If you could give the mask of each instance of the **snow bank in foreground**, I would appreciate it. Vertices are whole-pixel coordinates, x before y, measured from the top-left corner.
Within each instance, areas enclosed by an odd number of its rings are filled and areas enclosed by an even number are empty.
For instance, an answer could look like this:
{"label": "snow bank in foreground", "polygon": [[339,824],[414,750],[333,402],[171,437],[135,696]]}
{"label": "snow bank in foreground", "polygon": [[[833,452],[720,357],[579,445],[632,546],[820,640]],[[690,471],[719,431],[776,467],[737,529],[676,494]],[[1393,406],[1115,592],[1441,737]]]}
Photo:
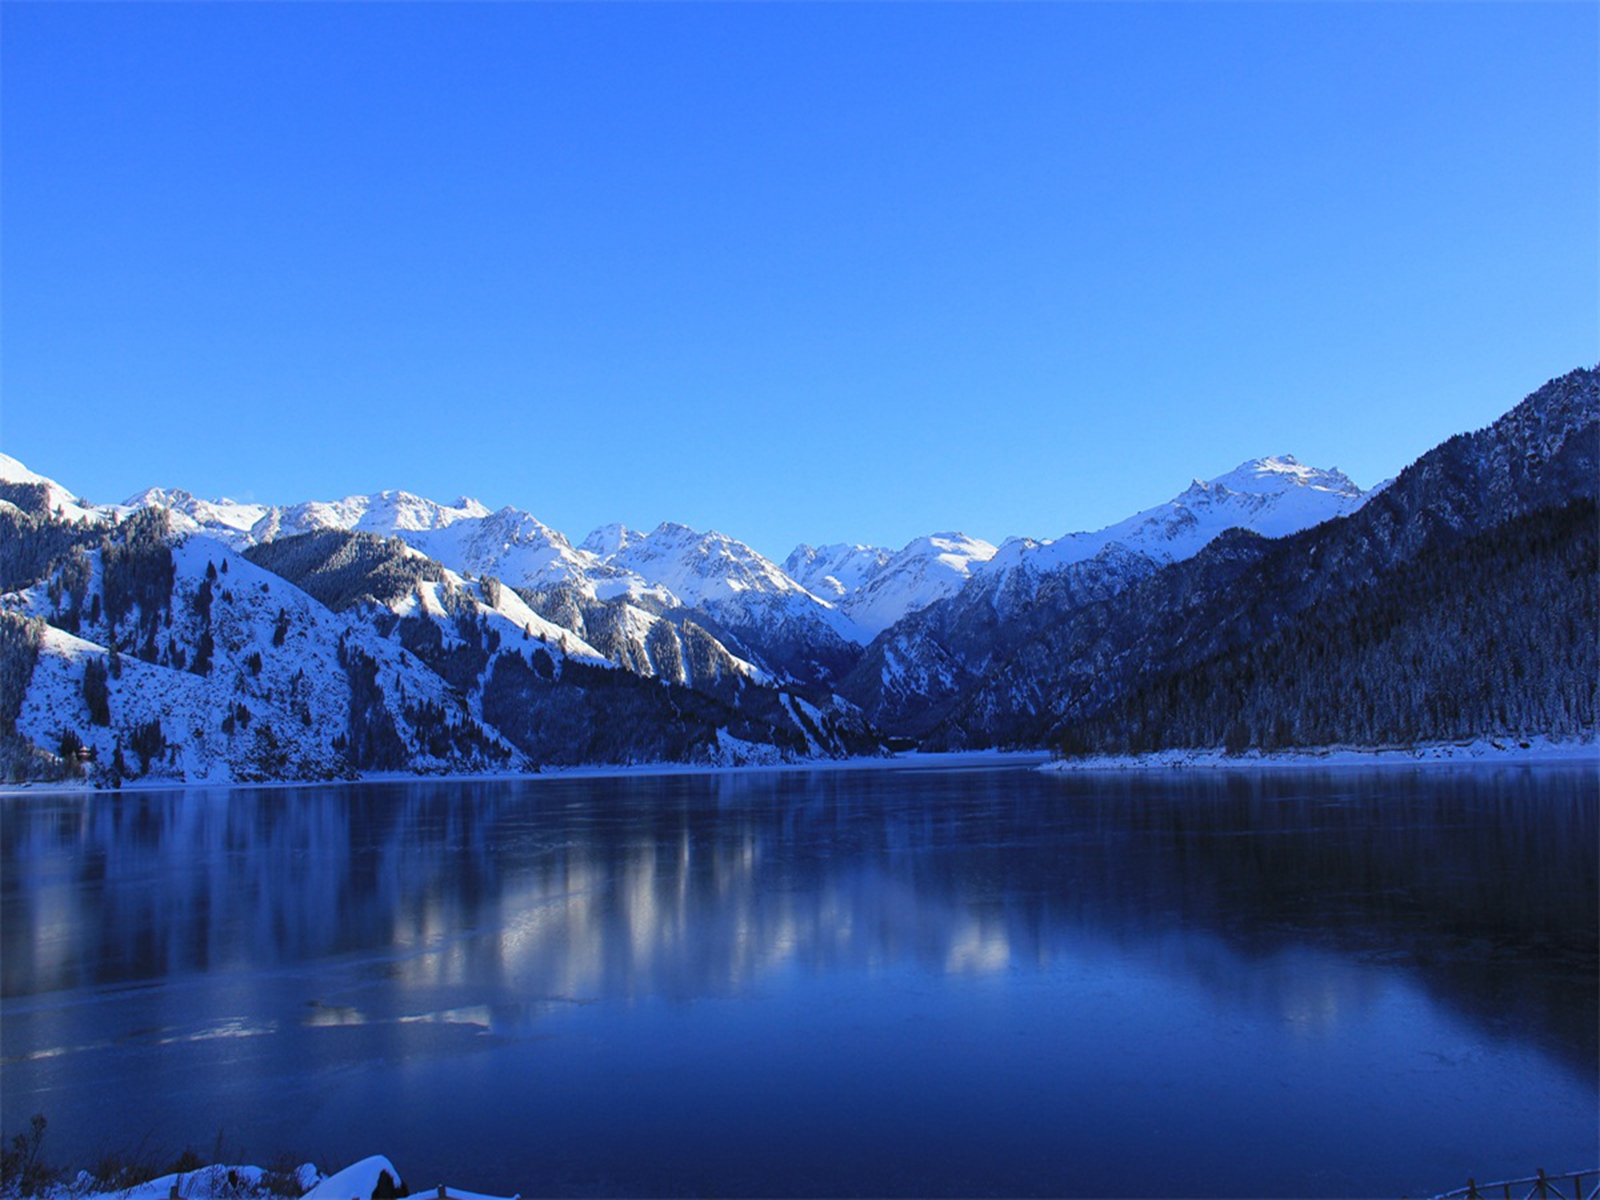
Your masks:
{"label": "snow bank in foreground", "polygon": [[[122,1191],[97,1192],[86,1174],[81,1176],[79,1186],[63,1189],[58,1195],[76,1200],[166,1200],[175,1194],[183,1200],[260,1200],[283,1193],[268,1188],[272,1181],[260,1166],[216,1166],[165,1175]],[[312,1163],[303,1164],[294,1175],[305,1200],[388,1200],[405,1186],[397,1169],[387,1157],[376,1155],[361,1160],[325,1178]],[[419,1200],[443,1196],[451,1200],[507,1200],[500,1198],[441,1185],[431,1189],[419,1188],[416,1193]]]}
{"label": "snow bank in foreground", "polygon": [[1459,743],[1433,743],[1404,747],[1358,747],[1332,746],[1289,751],[1262,752],[1254,750],[1232,756],[1219,749],[1183,749],[1143,755],[1102,755],[1052,761],[1037,768],[1045,772],[1175,769],[1255,769],[1443,765],[1511,765],[1552,762],[1600,764],[1600,746],[1593,741],[1557,741],[1544,736],[1528,739],[1482,739]]}

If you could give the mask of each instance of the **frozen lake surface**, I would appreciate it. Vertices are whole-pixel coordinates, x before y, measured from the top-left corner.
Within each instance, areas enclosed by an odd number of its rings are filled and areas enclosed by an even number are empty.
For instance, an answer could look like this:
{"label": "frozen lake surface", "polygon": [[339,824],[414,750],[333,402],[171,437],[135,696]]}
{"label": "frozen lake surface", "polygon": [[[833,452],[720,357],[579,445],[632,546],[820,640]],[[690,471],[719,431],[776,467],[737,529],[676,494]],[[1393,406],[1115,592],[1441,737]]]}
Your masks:
{"label": "frozen lake surface", "polygon": [[1050,776],[995,762],[971,769],[821,771],[7,798],[0,805],[0,1111],[9,1137],[36,1111],[48,1116],[47,1157],[87,1166],[103,1151],[210,1152],[219,1135],[232,1162],[292,1155],[332,1167],[381,1151],[421,1190],[440,1180],[501,1194],[1398,1196],[1600,1162],[1597,772],[1591,767]]}

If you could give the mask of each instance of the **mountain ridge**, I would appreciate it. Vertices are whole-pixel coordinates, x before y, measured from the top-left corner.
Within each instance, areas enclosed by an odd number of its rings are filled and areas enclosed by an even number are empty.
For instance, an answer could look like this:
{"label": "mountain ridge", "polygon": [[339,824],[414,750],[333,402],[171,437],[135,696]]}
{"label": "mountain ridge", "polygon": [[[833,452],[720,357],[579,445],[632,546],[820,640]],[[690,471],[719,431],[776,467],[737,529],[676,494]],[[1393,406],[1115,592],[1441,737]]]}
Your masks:
{"label": "mountain ridge", "polygon": [[[200,499],[182,489],[146,488],[124,505],[92,505],[56,482],[0,454],[0,754],[11,777],[87,770],[96,780],[322,778],[374,771],[526,770],[587,762],[771,762],[881,751],[886,736],[936,748],[1053,745],[1101,752],[1213,740],[1267,749],[1325,735],[1460,733],[1487,722],[1497,734],[1592,732],[1595,686],[1584,631],[1600,634],[1593,541],[1584,523],[1600,488],[1600,380],[1586,367],[1549,381],[1485,429],[1450,437],[1396,476],[1365,492],[1340,471],[1309,466],[1286,454],[1256,458],[1100,530],[993,544],[950,531],[925,534],[898,550],[847,543],[796,547],[781,566],[734,538],[668,521],[646,532],[613,523],[575,543],[526,511],[463,499],[445,505],[398,489],[281,507]],[[1305,672],[1284,672],[1274,657],[1332,656],[1322,677],[1345,681],[1321,705],[1350,702],[1350,724],[1317,721]],[[1457,699],[1432,703],[1420,725],[1396,715],[1401,698],[1427,686],[1400,653],[1429,662]],[[1468,658],[1419,651],[1451,630]]]}

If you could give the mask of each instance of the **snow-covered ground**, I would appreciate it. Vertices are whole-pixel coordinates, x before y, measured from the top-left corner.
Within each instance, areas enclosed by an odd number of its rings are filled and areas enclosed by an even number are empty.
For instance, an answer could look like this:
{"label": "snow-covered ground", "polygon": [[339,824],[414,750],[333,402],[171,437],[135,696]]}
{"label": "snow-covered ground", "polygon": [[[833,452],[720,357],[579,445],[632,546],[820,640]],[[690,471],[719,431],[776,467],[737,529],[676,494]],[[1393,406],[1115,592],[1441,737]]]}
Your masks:
{"label": "snow-covered ground", "polygon": [[[1047,752],[982,750],[932,753],[906,752],[892,755],[810,760],[775,760],[762,755],[716,763],[651,762],[621,765],[549,766],[535,773],[519,770],[442,774],[422,774],[411,772],[363,772],[358,778],[327,781],[284,780],[231,785],[253,789],[433,782],[503,782],[660,775],[717,774],[740,772],[798,772],[900,769],[973,769],[1011,765],[1020,769],[1049,765]],[[43,783],[0,783],[0,797],[103,790],[86,781],[58,781]],[[128,781],[122,791],[201,789],[220,786],[216,781],[181,782],[168,779]]]}
{"label": "snow-covered ground", "polygon": [[1600,765],[1600,745],[1593,741],[1557,741],[1544,736],[1524,740],[1484,739],[1455,743],[1430,743],[1406,747],[1357,747],[1335,746],[1288,751],[1252,751],[1232,756],[1219,749],[1185,749],[1142,755],[1106,755],[1057,760],[1045,763],[1038,769],[1053,772],[1209,769],[1238,770],[1293,768],[1453,765],[1507,765],[1553,763],[1586,763]]}
{"label": "snow-covered ground", "polygon": [[[250,1165],[218,1165],[164,1175],[123,1190],[103,1191],[86,1171],[74,1181],[40,1194],[50,1200],[166,1200],[174,1195],[185,1200],[263,1200],[267,1197],[285,1195],[285,1190],[301,1194],[301,1200],[371,1200],[379,1190],[382,1174],[389,1174],[389,1187],[381,1191],[389,1196],[404,1183],[409,1186],[389,1158],[375,1154],[326,1177],[310,1162],[283,1178],[274,1179],[262,1167]],[[443,1195],[452,1200],[496,1200],[500,1198],[447,1185],[434,1184],[413,1187],[411,1192],[422,1200]]]}

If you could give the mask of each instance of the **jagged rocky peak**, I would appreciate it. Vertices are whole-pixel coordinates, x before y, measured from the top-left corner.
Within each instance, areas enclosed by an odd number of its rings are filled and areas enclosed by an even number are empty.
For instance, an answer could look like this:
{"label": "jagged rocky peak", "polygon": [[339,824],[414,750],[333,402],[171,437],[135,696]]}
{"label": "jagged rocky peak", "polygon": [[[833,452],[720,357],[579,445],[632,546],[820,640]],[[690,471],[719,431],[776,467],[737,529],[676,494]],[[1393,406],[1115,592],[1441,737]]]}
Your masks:
{"label": "jagged rocky peak", "polygon": [[664,522],[648,534],[628,534],[620,548],[605,559],[611,565],[629,570],[650,582],[669,589],[682,603],[693,606],[744,593],[768,595],[805,595],[805,589],[773,563],[746,544],[714,530],[702,533],[677,522]]}
{"label": "jagged rocky peak", "polygon": [[959,591],[977,571],[997,553],[994,545],[959,532],[945,531],[917,537],[893,555],[869,578],[841,601],[841,606],[868,639],[907,616]]}
{"label": "jagged rocky peak", "polygon": [[784,561],[783,570],[793,579],[815,595],[831,601],[836,601],[859,589],[890,561],[894,554],[892,550],[882,547],[850,543],[834,543],[820,546],[805,544],[798,545]]}
{"label": "jagged rocky peak", "polygon": [[483,515],[477,529],[477,538],[498,538],[511,545],[551,545],[570,552],[574,549],[564,534],[546,524],[530,513],[508,505],[494,512]]}
{"label": "jagged rocky peak", "polygon": [[637,541],[645,535],[631,529],[621,522],[613,522],[594,529],[580,544],[579,548],[603,559],[611,557]]}
{"label": "jagged rocky peak", "polygon": [[378,533],[418,532],[443,528],[464,519],[477,519],[489,515],[489,510],[477,501],[468,499],[458,507],[447,506],[403,490],[385,490],[362,496],[351,496],[332,503],[312,502],[291,508],[303,524],[319,523],[324,527],[343,528]]}
{"label": "jagged rocky peak", "polygon": [[[127,498],[123,503],[125,507],[135,508],[146,507],[157,507],[178,508],[195,503],[200,499],[192,493],[180,488],[165,488],[154,486],[145,489]],[[218,503],[231,503],[231,501],[223,500]]]}
{"label": "jagged rocky peak", "polygon": [[893,557],[895,561],[914,559],[936,559],[953,569],[966,573],[973,563],[985,561],[995,554],[996,547],[992,544],[957,531],[942,531],[916,538]]}
{"label": "jagged rocky peak", "polygon": [[1229,472],[1208,481],[1195,480],[1188,491],[1225,491],[1248,494],[1273,494],[1300,487],[1351,497],[1362,496],[1362,489],[1336,467],[1325,469],[1303,464],[1290,453],[1248,460]]}

